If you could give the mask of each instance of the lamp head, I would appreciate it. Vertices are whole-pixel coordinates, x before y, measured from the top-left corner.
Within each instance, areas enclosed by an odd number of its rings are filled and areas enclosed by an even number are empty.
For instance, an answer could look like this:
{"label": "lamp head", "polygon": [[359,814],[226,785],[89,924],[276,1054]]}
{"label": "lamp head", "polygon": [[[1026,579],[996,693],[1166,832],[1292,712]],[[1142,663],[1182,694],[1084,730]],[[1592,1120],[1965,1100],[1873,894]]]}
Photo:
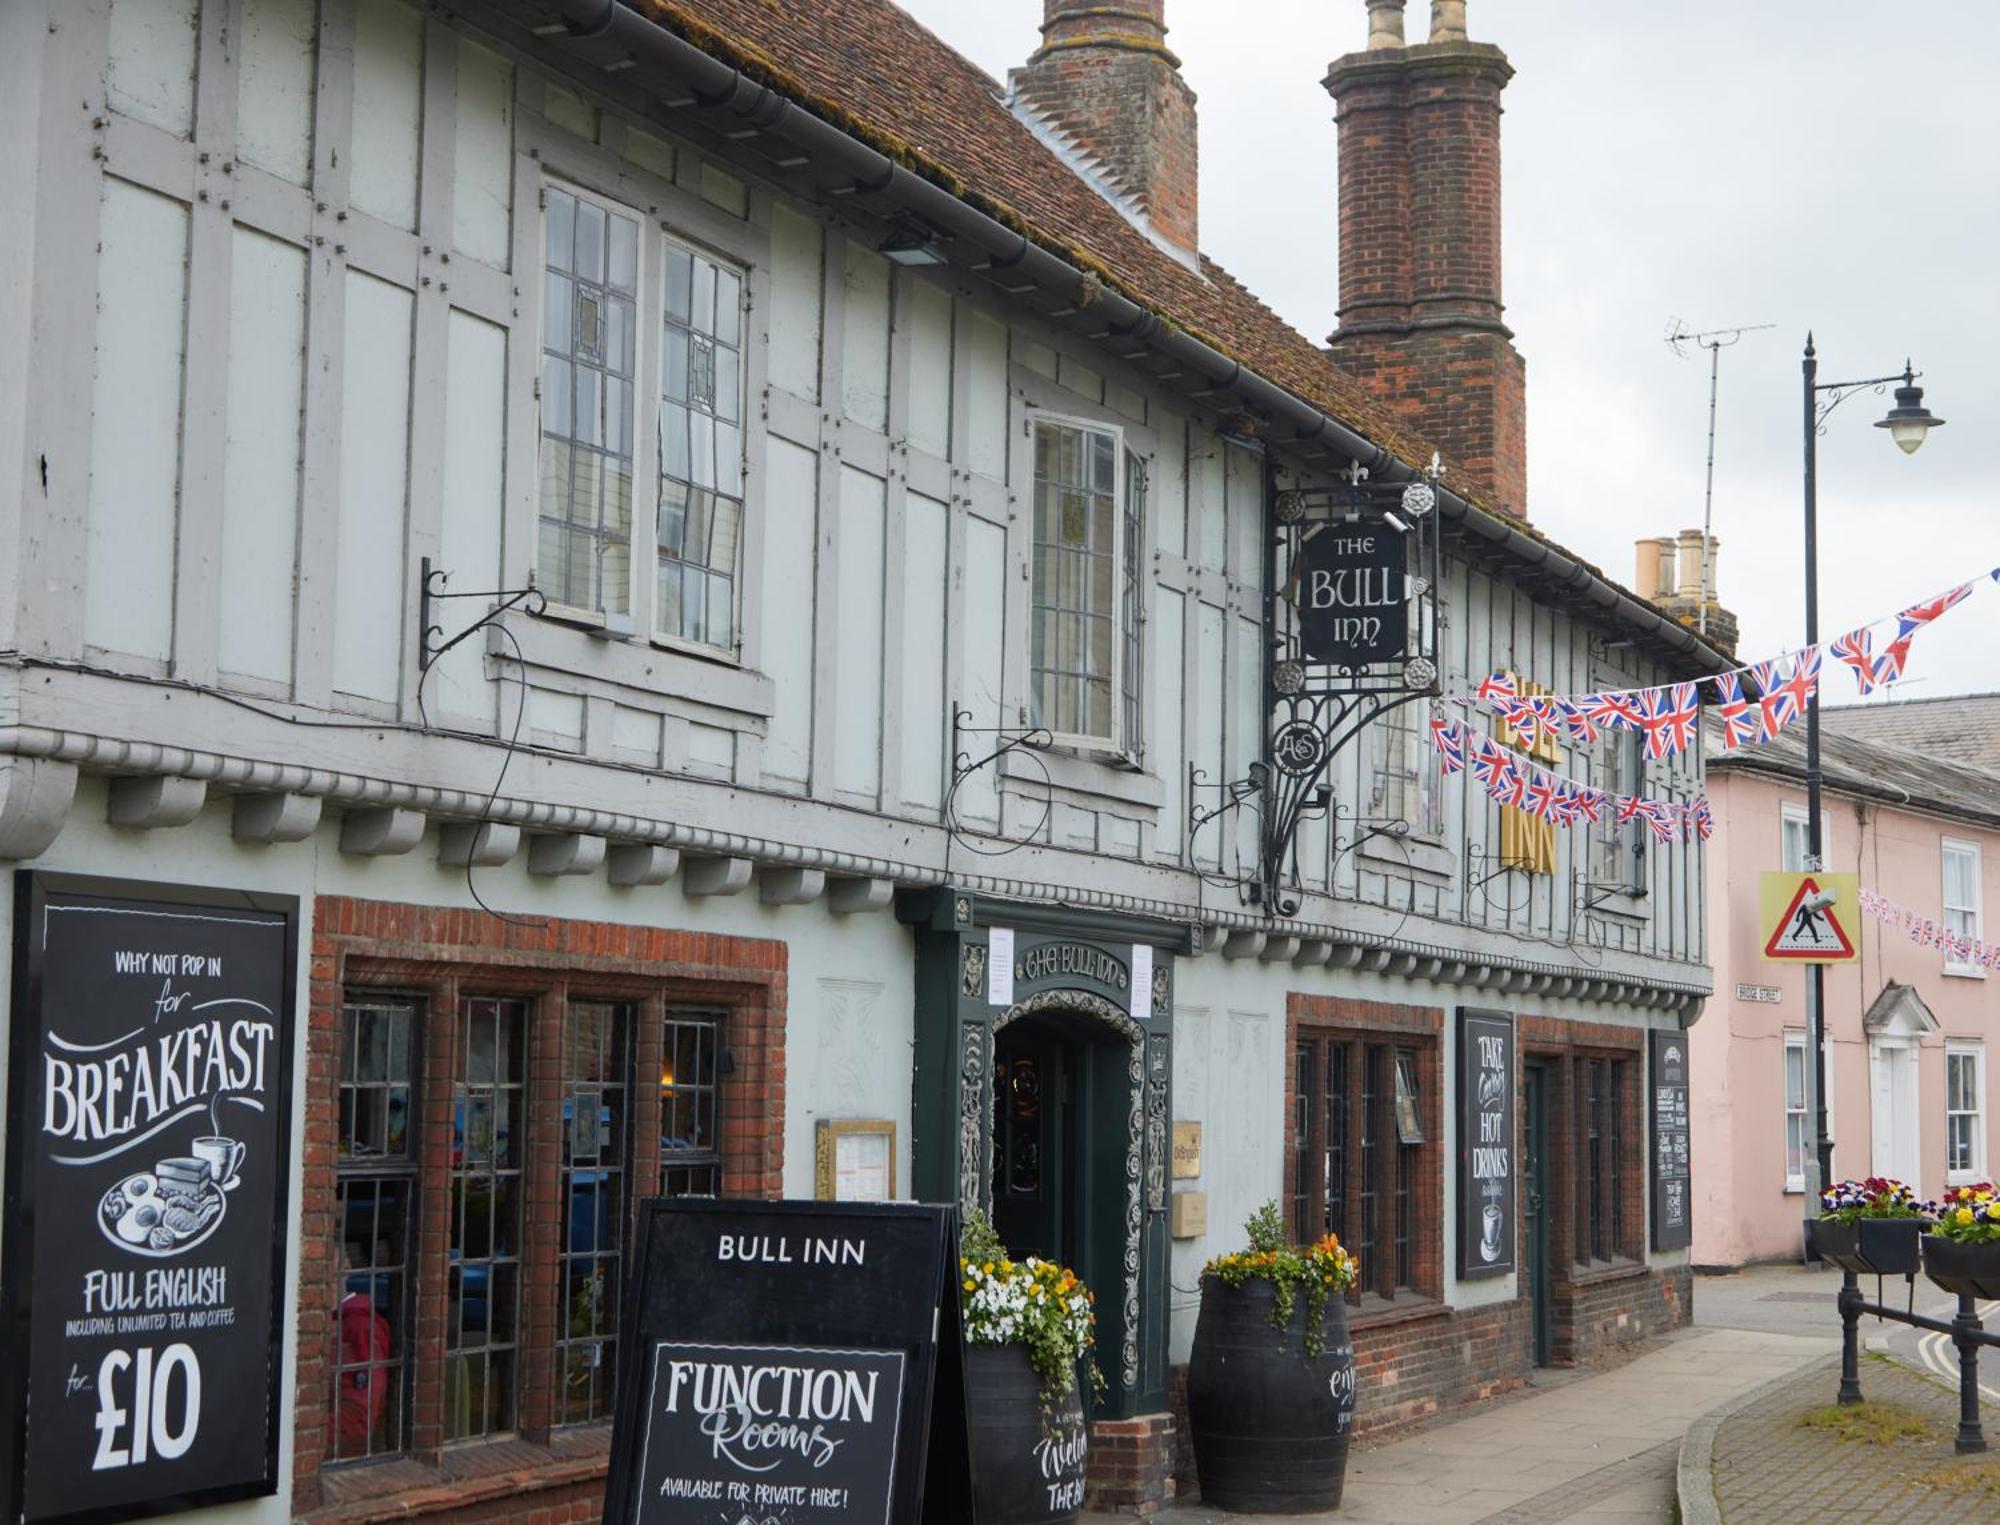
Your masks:
{"label": "lamp head", "polygon": [[1946,421],[1935,417],[1922,405],[1923,389],[1915,384],[1915,374],[1907,363],[1902,383],[1894,392],[1895,404],[1884,418],[1876,423],[1875,427],[1887,429],[1897,446],[1907,454],[1912,454],[1920,447],[1929,429],[1943,426]]}

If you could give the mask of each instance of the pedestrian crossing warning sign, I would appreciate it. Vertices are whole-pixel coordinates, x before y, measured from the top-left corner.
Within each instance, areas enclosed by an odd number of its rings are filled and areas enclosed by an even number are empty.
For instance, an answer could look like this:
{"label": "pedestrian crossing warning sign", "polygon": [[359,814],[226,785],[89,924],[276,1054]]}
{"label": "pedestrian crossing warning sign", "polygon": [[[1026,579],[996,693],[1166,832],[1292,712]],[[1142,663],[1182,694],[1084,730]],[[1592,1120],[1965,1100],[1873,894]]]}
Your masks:
{"label": "pedestrian crossing warning sign", "polygon": [[1858,875],[1822,872],[1764,872],[1760,882],[1760,927],[1764,934],[1763,959],[1783,963],[1835,963],[1855,960],[1859,956],[1854,934],[1859,926]]}

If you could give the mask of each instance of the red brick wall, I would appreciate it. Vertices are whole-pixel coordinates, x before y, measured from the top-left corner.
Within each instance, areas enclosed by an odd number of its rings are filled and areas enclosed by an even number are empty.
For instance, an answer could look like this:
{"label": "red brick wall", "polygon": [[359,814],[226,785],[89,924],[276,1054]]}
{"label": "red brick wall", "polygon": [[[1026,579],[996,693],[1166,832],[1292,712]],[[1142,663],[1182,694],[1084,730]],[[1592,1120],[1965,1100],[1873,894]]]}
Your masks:
{"label": "red brick wall", "polygon": [[1081,149],[1098,159],[1111,182],[1145,210],[1158,232],[1190,253],[1198,249],[1198,150],[1195,96],[1178,71],[1178,59],[1164,46],[1163,0],[1126,0],[1112,7],[1095,0],[1046,0],[1043,44],[1026,66],[1010,72],[1010,82],[1025,103],[1060,127]]}
{"label": "red brick wall", "polygon": [[1472,42],[1372,51],[1337,61],[1325,83],[1339,104],[1340,326],[1329,340],[1335,359],[1441,451],[1454,484],[1466,487],[1507,513],[1526,514],[1525,367],[1502,320],[1500,95],[1513,71],[1498,48]]}
{"label": "red brick wall", "polygon": [[[783,943],[650,927],[542,919],[506,922],[485,913],[323,896],[315,904],[311,953],[294,1454],[293,1510],[320,1520],[355,1522],[435,1512],[439,1519],[553,1523],[599,1517],[608,1442],[603,1427],[555,1428],[553,1341],[561,1310],[552,1237],[524,1263],[516,1438],[448,1447],[444,1445],[443,1395],[452,1088],[457,1023],[433,1020],[424,1024],[424,1087],[417,1148],[423,1161],[410,1350],[417,1371],[408,1459],[355,1467],[327,1467],[328,1375],[340,1271],[335,1263],[336,1099],[344,991],[372,985],[425,994],[433,1010],[454,1011],[460,993],[505,995],[530,1002],[528,1087],[529,1137],[524,1179],[530,1224],[560,1220],[560,1174],[553,1150],[534,1145],[560,1135],[562,1018],[570,997],[627,1001],[636,1008],[635,1074],[654,1075],[661,1060],[661,1025],[666,1006],[697,1004],[725,1009],[724,1042],[736,1065],[722,1080],[718,1113],[725,1194],[776,1197],[782,1183],[785,1031],[787,949]],[[637,1195],[647,1195],[659,1169],[658,1089],[641,1083],[633,1088],[631,1177]]]}

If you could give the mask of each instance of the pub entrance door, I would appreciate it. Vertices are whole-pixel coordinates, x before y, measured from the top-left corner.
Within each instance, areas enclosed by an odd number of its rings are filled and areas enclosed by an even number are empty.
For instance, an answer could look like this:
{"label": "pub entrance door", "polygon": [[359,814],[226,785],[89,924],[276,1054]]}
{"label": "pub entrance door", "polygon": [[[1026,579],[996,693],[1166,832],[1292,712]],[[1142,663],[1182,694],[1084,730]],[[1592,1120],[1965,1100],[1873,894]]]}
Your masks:
{"label": "pub entrance door", "polygon": [[1523,1067],[1522,1170],[1523,1231],[1522,1266],[1523,1293],[1530,1298],[1534,1365],[1543,1366],[1550,1364],[1552,1299],[1549,1283],[1550,1239],[1547,1208],[1548,1066],[1531,1062]]}
{"label": "pub entrance door", "polygon": [[995,1036],[992,1184],[994,1229],[1013,1255],[1024,1258],[1031,1255],[1075,1266],[1079,1243],[1077,1230],[1081,1177],[1077,1121],[1078,1043],[1060,1034],[1047,1018],[1018,1020]]}

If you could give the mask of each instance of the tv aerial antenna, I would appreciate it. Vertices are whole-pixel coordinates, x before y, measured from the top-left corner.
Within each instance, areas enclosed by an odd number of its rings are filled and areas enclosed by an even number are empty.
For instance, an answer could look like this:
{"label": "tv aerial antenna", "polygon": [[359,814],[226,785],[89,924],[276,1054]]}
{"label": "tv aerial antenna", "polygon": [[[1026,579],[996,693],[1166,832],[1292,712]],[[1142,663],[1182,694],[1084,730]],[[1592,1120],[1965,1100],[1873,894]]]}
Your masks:
{"label": "tv aerial antenna", "polygon": [[1681,318],[1670,318],[1665,340],[1678,358],[1686,358],[1688,345],[1710,351],[1711,367],[1706,472],[1698,608],[1698,631],[1707,634],[1708,607],[1711,600],[1710,577],[1710,554],[1718,388],[1719,384],[1719,357],[1722,349],[1734,346],[1747,333],[1775,328],[1775,324],[1767,323],[1693,332]]}

